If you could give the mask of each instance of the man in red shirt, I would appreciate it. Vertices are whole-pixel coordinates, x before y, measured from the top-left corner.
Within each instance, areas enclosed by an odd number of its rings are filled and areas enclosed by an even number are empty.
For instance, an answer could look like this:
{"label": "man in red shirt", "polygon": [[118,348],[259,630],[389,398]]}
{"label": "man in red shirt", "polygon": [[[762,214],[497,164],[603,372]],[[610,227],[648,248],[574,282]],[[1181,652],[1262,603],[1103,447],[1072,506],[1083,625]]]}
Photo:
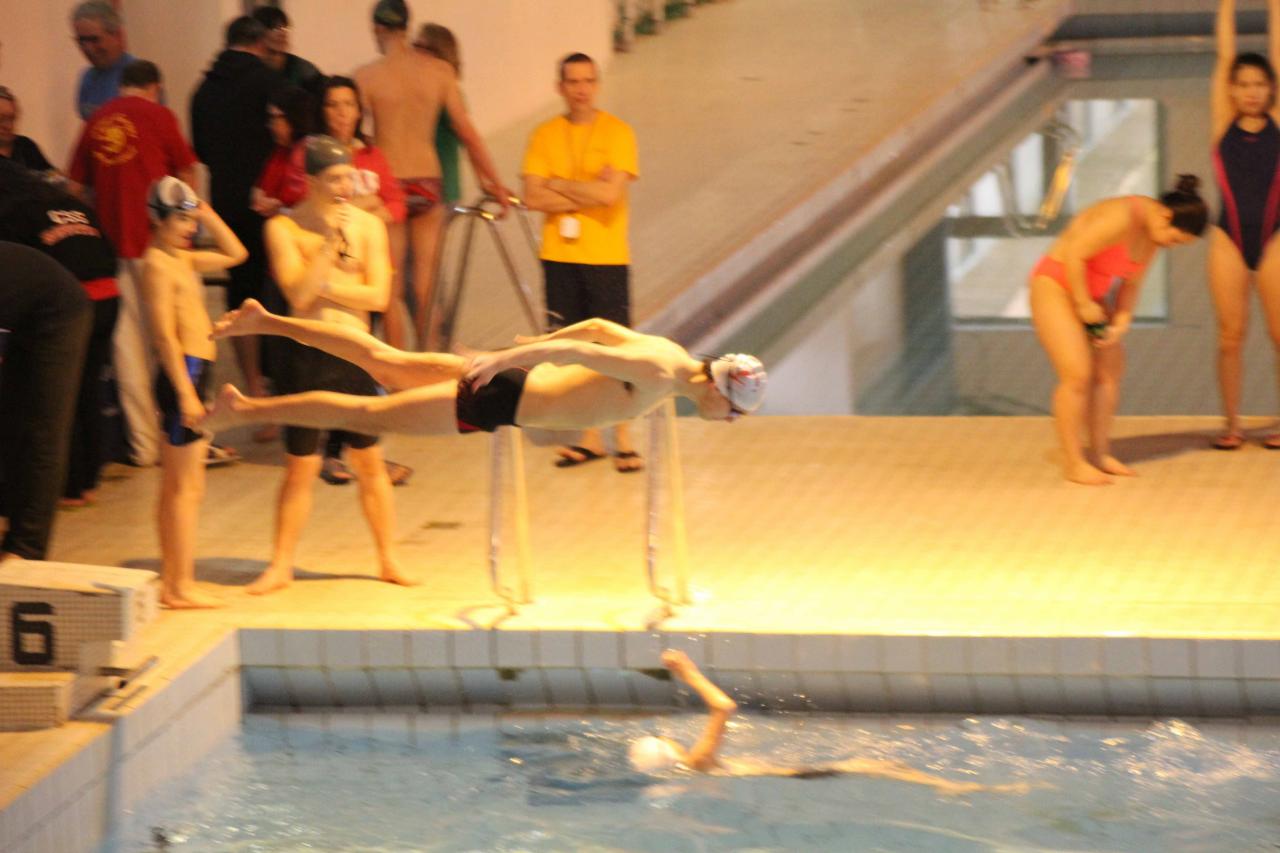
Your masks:
{"label": "man in red shirt", "polygon": [[129,430],[133,462],[139,465],[156,465],[160,446],[160,436],[151,386],[153,367],[139,292],[142,269],[140,260],[151,238],[146,196],[153,181],[170,174],[192,184],[197,159],[182,135],[175,114],[159,104],[161,85],[160,71],[155,64],[141,59],[124,68],[119,96],[100,107],[88,121],[77,144],[69,172],[73,180],[94,190],[97,215],[119,258],[117,281],[120,293],[120,312],[114,339],[114,363],[122,410]]}

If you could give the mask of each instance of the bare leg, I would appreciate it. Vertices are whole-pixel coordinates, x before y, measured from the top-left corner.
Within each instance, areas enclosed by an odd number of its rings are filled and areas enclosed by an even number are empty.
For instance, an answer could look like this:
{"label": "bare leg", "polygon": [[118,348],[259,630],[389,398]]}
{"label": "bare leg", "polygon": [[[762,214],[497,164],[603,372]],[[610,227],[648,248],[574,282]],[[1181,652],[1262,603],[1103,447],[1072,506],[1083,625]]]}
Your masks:
{"label": "bare leg", "polygon": [[642,470],[644,465],[642,458],[638,455],[626,455],[635,453],[635,448],[631,438],[631,424],[623,422],[616,425],[614,429],[615,443],[615,453],[614,464],[617,471],[624,472],[629,472]]}
{"label": "bare leg", "polygon": [[408,223],[414,256],[414,276],[413,285],[415,300],[414,326],[419,349],[429,349],[428,342],[435,343],[427,333],[427,315],[434,295],[435,279],[440,239],[446,208],[442,203],[434,205],[426,212],[410,219]]}
{"label": "bare leg", "polygon": [[[579,442],[576,446],[589,451],[597,456],[602,456],[604,452],[603,438],[600,429],[583,429]],[[562,446],[556,449],[561,459],[566,461],[560,464],[565,467],[569,467],[574,464],[584,462],[594,458],[583,454],[581,451],[569,446]]]}
{"label": "bare leg", "polygon": [[[1276,358],[1277,379],[1280,380],[1280,241],[1273,238],[1266,247],[1257,274],[1257,285],[1270,339],[1272,343]],[[1273,432],[1264,439],[1264,446],[1270,449],[1280,449],[1280,432]]]}
{"label": "bare leg", "polygon": [[1227,431],[1215,444],[1227,450],[1239,446],[1243,439],[1239,415],[1241,396],[1242,372],[1242,345],[1247,328],[1248,290],[1250,273],[1237,247],[1221,229],[1212,227],[1209,241],[1209,282],[1217,320],[1218,353],[1217,366],[1221,398]]}
{"label": "bare leg", "polygon": [[395,557],[393,544],[395,515],[392,486],[380,446],[375,445],[362,449],[348,448],[350,466],[357,479],[362,510],[373,535],[378,553],[382,579],[391,583],[409,586],[420,583],[403,573]]}
{"label": "bare leg", "polygon": [[1025,793],[1032,787],[1026,783],[1020,783],[997,785],[989,785],[973,782],[958,782],[923,772],[899,762],[870,759],[849,759],[829,765],[829,769],[842,773],[857,774],[901,781],[933,787],[939,794],[952,795],[983,791],[1007,793]]}
{"label": "bare leg", "polygon": [[1122,342],[1109,347],[1096,349],[1094,355],[1094,372],[1090,413],[1090,427],[1091,445],[1100,468],[1110,474],[1135,477],[1137,473],[1110,454],[1110,431],[1118,400],[1119,388],[1125,365],[1125,356]]}
{"label": "bare leg", "polygon": [[249,593],[255,595],[270,593],[289,586],[293,580],[293,569],[297,544],[313,505],[313,483],[324,461],[318,453],[307,456],[286,455],[285,474],[278,496],[274,550],[271,562],[266,570],[246,588]]}
{"label": "bare leg", "polygon": [[1055,424],[1064,458],[1064,476],[1070,481],[1091,485],[1110,484],[1111,478],[1084,458],[1081,436],[1085,423],[1087,394],[1092,371],[1092,356],[1086,333],[1074,310],[1067,292],[1054,280],[1041,276],[1034,279],[1031,285],[1032,318],[1037,334],[1060,380],[1053,394],[1053,411]]}
{"label": "bare leg", "polygon": [[161,486],[157,507],[157,521],[162,557],[161,580],[161,604],[174,609],[221,607],[223,601],[201,592],[195,585],[194,568],[199,511],[205,488],[205,459],[209,442],[201,440],[179,447],[165,442],[161,448]]}
{"label": "bare leg", "polygon": [[456,386],[451,383],[438,383],[381,397],[356,396],[323,391],[315,391],[269,398],[247,398],[231,385],[224,386],[203,424],[208,429],[218,431],[238,424],[269,423],[326,429],[341,429],[371,435],[394,433],[418,435],[440,435],[456,433]]}
{"label": "bare leg", "polygon": [[396,349],[409,350],[409,317],[405,299],[405,279],[404,272],[407,263],[408,243],[408,223],[389,223],[388,227],[389,248],[393,265],[391,289],[391,296],[384,317],[384,331],[387,342]]}

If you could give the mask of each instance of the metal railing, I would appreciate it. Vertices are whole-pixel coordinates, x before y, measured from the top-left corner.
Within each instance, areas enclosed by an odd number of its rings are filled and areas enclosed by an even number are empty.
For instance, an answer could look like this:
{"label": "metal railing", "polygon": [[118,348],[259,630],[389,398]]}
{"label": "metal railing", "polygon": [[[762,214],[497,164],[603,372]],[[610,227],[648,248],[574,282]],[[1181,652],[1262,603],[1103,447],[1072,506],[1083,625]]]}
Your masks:
{"label": "metal railing", "polygon": [[[432,299],[426,315],[426,338],[420,348],[429,351],[448,351],[452,346],[463,301],[476,230],[482,223],[489,232],[531,332],[535,335],[543,330],[542,315],[537,308],[538,301],[533,290],[520,274],[501,226],[501,209],[497,200],[490,196],[485,196],[472,205],[455,205],[449,209],[443,226],[436,268],[435,284]],[[538,256],[538,243],[530,222],[530,211],[520,198],[511,196],[509,202],[534,257]],[[460,235],[463,242],[455,276],[446,275],[448,247]]]}

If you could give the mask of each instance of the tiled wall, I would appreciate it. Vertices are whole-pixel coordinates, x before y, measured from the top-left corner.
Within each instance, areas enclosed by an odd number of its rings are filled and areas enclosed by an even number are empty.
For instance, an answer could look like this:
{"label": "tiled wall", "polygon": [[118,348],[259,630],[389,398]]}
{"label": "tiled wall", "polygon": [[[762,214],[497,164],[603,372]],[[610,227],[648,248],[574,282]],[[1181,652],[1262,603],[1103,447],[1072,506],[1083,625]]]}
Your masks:
{"label": "tiled wall", "polygon": [[235,636],[230,633],[192,665],[168,679],[162,678],[117,709],[122,714],[110,729],[42,779],[0,813],[0,851],[7,853],[71,853],[95,850],[107,839],[116,816],[136,805],[154,787],[186,772],[206,753],[238,728],[244,707]]}
{"label": "tiled wall", "polygon": [[651,707],[687,703],[689,692],[658,676],[660,651],[667,647],[682,648],[744,706],[768,709],[913,713],[958,712],[1006,714],[1248,716],[1280,714],[1280,641],[1113,638],[978,638],[616,633],[553,631],[326,632],[246,630],[241,632],[242,663],[250,702],[266,706],[473,708],[506,707],[529,709]]}

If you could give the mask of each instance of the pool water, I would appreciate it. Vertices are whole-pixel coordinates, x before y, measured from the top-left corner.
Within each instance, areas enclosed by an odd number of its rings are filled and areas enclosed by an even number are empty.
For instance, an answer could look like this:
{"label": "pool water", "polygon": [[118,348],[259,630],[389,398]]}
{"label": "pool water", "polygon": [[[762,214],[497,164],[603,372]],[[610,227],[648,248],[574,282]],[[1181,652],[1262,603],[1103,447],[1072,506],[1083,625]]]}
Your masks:
{"label": "pool water", "polygon": [[632,773],[624,761],[628,741],[654,732],[691,743],[702,726],[698,714],[606,718],[333,713],[247,716],[242,730],[184,779],[165,785],[140,812],[123,815],[119,834],[102,851],[562,851],[843,850],[876,851],[1262,851],[1280,847],[1280,726],[1167,722],[1104,723],[984,718],[890,719],[801,715],[743,715],[732,723],[724,754],[759,756],[775,763],[811,765],[850,756],[892,759],[952,779],[990,783],[1029,782],[1039,786],[1024,794],[977,793],[947,798],[919,785],[855,776],[801,780],[774,778],[728,779],[675,772],[656,778]]}

